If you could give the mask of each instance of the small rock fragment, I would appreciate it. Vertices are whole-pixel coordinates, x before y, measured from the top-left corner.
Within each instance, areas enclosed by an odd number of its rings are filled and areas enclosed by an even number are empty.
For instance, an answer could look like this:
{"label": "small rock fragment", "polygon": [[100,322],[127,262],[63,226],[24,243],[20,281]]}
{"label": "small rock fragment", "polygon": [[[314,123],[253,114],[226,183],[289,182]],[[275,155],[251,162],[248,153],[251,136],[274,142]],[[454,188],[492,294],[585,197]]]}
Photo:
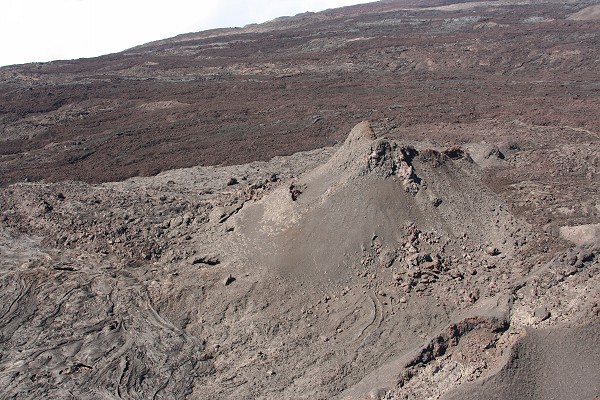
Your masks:
{"label": "small rock fragment", "polygon": [[204,264],[210,266],[214,266],[220,264],[220,260],[216,257],[212,256],[199,256],[201,257],[196,257],[192,260],[192,264],[195,265],[200,264]]}
{"label": "small rock fragment", "polygon": [[227,286],[233,283],[236,279],[230,274],[225,278],[224,283],[224,285]]}
{"label": "small rock fragment", "polygon": [[486,255],[487,254],[491,256],[496,256],[500,254],[500,250],[492,246],[489,246],[485,248]]}
{"label": "small rock fragment", "polygon": [[53,209],[52,205],[45,201],[43,201],[41,205],[41,207],[43,211],[43,213],[49,213],[54,210]]}
{"label": "small rock fragment", "polygon": [[303,189],[304,188],[293,184],[291,184],[289,188],[289,190],[291,197],[293,201],[296,201],[302,193]]}
{"label": "small rock fragment", "polygon": [[539,322],[541,322],[549,318],[551,314],[545,306],[539,306],[541,307],[537,307],[534,311],[534,318]]}
{"label": "small rock fragment", "polygon": [[465,159],[469,162],[471,160],[469,155],[467,151],[460,146],[456,145],[445,150],[443,154],[448,158],[451,160],[456,160]]}
{"label": "small rock fragment", "polygon": [[484,154],[484,158],[488,159],[491,158],[504,159],[505,157],[504,155],[500,150],[497,145],[492,145],[486,149]]}
{"label": "small rock fragment", "polygon": [[373,400],[381,400],[385,398],[387,398],[386,395],[388,391],[387,389],[381,388],[377,388],[372,390],[369,392],[369,398]]}

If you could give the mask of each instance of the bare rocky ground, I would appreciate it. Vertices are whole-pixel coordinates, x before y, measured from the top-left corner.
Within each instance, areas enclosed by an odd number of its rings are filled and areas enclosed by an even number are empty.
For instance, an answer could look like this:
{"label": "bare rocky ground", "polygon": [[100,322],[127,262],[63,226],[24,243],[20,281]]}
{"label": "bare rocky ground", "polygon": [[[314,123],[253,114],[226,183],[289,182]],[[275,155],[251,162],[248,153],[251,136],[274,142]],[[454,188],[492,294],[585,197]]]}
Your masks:
{"label": "bare rocky ground", "polygon": [[600,106],[598,66],[600,51],[596,0],[451,3],[450,1],[386,1],[275,20],[266,24],[188,34],[99,58],[24,65],[0,68],[0,186],[15,182],[77,180],[93,183],[122,180],[128,177],[154,175],[161,171],[198,165],[225,165],[240,164],[328,146],[344,140],[348,131],[360,121],[389,119],[391,124],[416,130],[427,124],[468,124],[487,119],[543,126],[568,126],[599,132],[600,126],[595,114]]}
{"label": "bare rocky ground", "polygon": [[[456,398],[468,398],[513,398],[516,390],[525,398],[588,398],[600,393],[598,361],[598,231],[580,222],[599,223],[598,179],[589,180],[587,193],[551,185],[552,198],[543,199],[542,178],[495,193],[483,182],[501,172],[509,177],[538,163],[534,152],[499,142],[478,142],[449,147],[377,137],[366,122],[355,127],[343,145],[260,162],[228,167],[195,167],[162,173],[154,177],[91,185],[79,182],[14,184],[2,190],[2,379],[5,397],[240,398]],[[556,140],[543,176],[551,178],[565,148]],[[561,239],[559,227],[592,231],[575,245]],[[573,179],[589,179],[585,157],[570,158]],[[540,200],[547,212],[542,220],[518,205]],[[598,138],[589,137],[577,154],[598,144]]]}
{"label": "bare rocky ground", "polygon": [[[38,65],[45,73],[33,74],[34,65],[0,69],[3,80],[0,213],[0,398],[104,398],[501,399],[595,399],[600,395],[600,178],[600,140],[596,118],[598,106],[597,4],[581,2],[464,3],[420,5],[389,1],[230,30],[194,34],[143,46],[125,55]],[[100,98],[114,88],[112,103],[71,94],[92,82],[90,65],[115,75],[114,63],[121,65],[119,82],[89,89]],[[202,125],[234,130],[191,134],[178,118],[197,118],[200,99],[210,114]],[[278,74],[292,86],[282,91],[245,92],[259,76],[268,82]],[[483,42],[480,50],[500,57],[487,66],[470,51]],[[210,78],[192,79],[213,57],[219,58]],[[395,35],[405,35],[401,53],[386,53]],[[68,99],[56,108],[45,101],[59,92]],[[287,49],[252,47],[266,38]],[[544,39],[520,53],[514,50],[531,38]],[[281,115],[272,106],[293,93]],[[337,102],[352,110],[347,113],[328,107]],[[205,83],[224,93],[206,91]],[[327,90],[316,90],[329,78]],[[170,61],[166,70],[155,66]]]}

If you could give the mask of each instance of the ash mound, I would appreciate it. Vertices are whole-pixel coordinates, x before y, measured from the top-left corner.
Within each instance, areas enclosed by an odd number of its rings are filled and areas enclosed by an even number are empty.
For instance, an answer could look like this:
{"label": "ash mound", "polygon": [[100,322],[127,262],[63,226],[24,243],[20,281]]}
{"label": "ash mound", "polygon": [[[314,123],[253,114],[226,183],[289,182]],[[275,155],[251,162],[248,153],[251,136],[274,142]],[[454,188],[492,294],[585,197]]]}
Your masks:
{"label": "ash mound", "polygon": [[[514,251],[506,244],[514,222],[502,203],[479,183],[477,168],[466,151],[459,147],[439,151],[431,148],[419,150],[411,145],[384,138],[377,138],[366,121],[354,127],[345,141],[326,163],[281,186],[255,203],[244,207],[235,220],[235,229],[246,238],[251,237],[256,253],[248,256],[256,263],[268,264],[280,274],[313,283],[322,282],[345,282],[353,266],[361,263],[366,255],[376,246],[385,256],[385,267],[391,267],[396,260],[404,262],[398,254],[407,230],[412,226],[431,232],[449,242],[468,233],[479,240],[478,247],[501,246],[497,251],[509,255]],[[432,255],[419,255],[431,262]]]}

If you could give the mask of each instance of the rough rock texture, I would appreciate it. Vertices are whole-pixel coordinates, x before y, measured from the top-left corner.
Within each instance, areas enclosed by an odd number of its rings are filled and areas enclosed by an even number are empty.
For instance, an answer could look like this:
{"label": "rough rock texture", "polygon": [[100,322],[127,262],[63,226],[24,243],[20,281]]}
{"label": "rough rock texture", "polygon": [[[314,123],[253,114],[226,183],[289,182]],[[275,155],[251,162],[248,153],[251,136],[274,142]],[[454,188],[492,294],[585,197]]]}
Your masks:
{"label": "rough rock texture", "polygon": [[[531,336],[554,340],[554,332],[564,332],[564,341],[576,337],[572,351],[581,351],[595,340],[586,325],[598,315],[598,248],[588,244],[570,248],[556,234],[513,214],[502,198],[483,184],[487,172],[463,147],[435,148],[430,144],[377,137],[366,121],[356,126],[341,146],[232,167],[197,167],[166,172],[155,177],[92,185],[74,182],[14,184],[0,191],[2,275],[1,379],[6,396],[25,397],[217,398],[438,398],[457,388],[476,398],[479,392],[467,383],[476,382],[487,392],[510,398],[515,390],[528,390],[540,399],[547,390],[526,382],[513,385],[506,374],[529,377],[547,357],[561,357],[550,350],[538,352],[535,339],[520,339],[523,329],[570,325]],[[564,361],[573,364],[594,362],[594,352]],[[594,379],[594,370],[581,379]]]}
{"label": "rough rock texture", "polygon": [[[570,127],[598,132],[600,127],[596,114],[600,103],[597,73],[600,50],[598,20],[590,19],[598,6],[597,0],[455,2],[447,0],[390,0],[276,20],[266,24],[188,34],[93,59],[30,64],[0,68],[0,185],[27,180],[80,180],[92,183],[110,181],[195,165],[237,164],[331,145],[344,139],[349,129],[361,120],[387,120],[388,128],[410,127],[410,135],[421,140],[420,131],[435,131],[428,137],[444,137],[446,130],[429,124],[461,124],[467,127],[481,120],[516,121],[539,126]],[[461,139],[473,139],[468,132]]]}
{"label": "rough rock texture", "polygon": [[600,390],[600,352],[597,344],[600,339],[600,320],[596,318],[588,324],[569,329],[559,328],[528,332],[518,341],[510,352],[506,364],[495,374],[472,385],[468,385],[445,398],[450,399],[507,399],[511,398],[530,399],[596,399]]}
{"label": "rough rock texture", "polygon": [[0,68],[0,398],[440,399],[447,398],[547,399],[596,398],[600,395],[597,345],[600,319],[600,178],[600,137],[598,133],[598,25],[593,2],[382,2],[277,20],[262,25],[185,35],[95,59]]}

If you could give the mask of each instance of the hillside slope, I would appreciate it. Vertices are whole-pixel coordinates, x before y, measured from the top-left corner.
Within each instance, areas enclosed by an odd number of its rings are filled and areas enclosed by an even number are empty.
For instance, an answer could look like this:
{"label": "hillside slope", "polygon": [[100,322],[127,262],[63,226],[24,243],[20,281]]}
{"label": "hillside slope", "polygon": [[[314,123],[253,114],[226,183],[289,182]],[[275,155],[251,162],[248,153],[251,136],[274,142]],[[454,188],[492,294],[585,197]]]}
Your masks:
{"label": "hillside slope", "polygon": [[598,20],[568,19],[595,1],[497,1],[468,3],[396,1],[380,2],[275,20],[266,24],[188,34],[98,58],[4,67],[0,69],[0,184],[23,181],[74,179],[94,183],[155,174],[168,169],[198,165],[232,165],[329,145],[343,139],[347,131],[361,120],[388,120],[391,127],[419,126],[424,123],[469,123],[483,119],[518,120],[536,125],[571,126],[599,132],[598,120],[590,117],[599,107],[598,65],[600,46]]}
{"label": "hillside slope", "polygon": [[480,399],[599,399],[600,394],[598,338],[600,322],[600,102],[598,1],[533,1],[433,2],[387,0],[376,3],[278,19],[264,24],[187,34],[99,58],[0,68],[0,398],[98,399]]}

